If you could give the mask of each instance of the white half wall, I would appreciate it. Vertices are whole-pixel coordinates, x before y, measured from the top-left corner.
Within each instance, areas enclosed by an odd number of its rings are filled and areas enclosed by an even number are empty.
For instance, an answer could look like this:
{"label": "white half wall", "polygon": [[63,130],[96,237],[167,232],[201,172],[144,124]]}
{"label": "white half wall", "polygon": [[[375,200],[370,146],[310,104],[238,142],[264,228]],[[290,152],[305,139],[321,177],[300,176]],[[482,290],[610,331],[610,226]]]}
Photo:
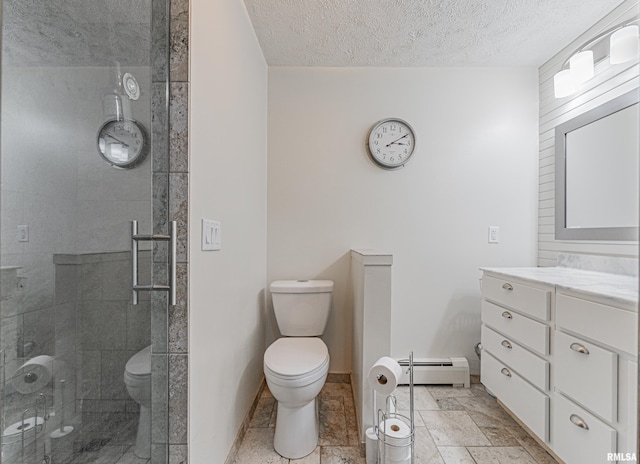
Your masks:
{"label": "white half wall", "polygon": [[[277,279],[318,278],[335,280],[333,308],[324,338],[331,354],[330,372],[350,372],[351,364],[352,311],[348,285],[350,270],[349,249],[381,249],[393,254],[391,356],[406,356],[411,349],[417,357],[467,356],[473,369],[480,370],[473,347],[480,339],[479,266],[530,266],[535,264],[537,227],[537,141],[538,93],[536,68],[269,68],[268,115],[268,260],[267,283]],[[417,132],[416,152],[408,165],[398,171],[384,171],[370,162],[364,145],[372,124],[390,116],[407,120]],[[500,226],[500,244],[487,244],[488,226]],[[267,343],[279,335],[272,321],[267,326]]]}
{"label": "white half wall", "polygon": [[[262,377],[262,358],[264,350],[264,289],[266,278],[266,188],[267,67],[243,3],[236,0],[191,0],[190,62],[191,66],[190,107],[190,190],[189,213],[190,292],[189,341],[189,460],[195,463],[223,463],[258,390]],[[222,249],[218,251],[201,251],[201,218],[222,221]]]}

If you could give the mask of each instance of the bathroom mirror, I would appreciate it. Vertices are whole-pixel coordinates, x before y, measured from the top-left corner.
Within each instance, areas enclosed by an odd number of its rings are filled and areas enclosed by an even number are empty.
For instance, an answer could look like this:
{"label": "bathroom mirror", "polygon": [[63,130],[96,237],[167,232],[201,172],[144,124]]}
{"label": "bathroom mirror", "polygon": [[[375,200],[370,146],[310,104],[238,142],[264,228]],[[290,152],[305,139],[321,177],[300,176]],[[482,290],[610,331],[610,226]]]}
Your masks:
{"label": "bathroom mirror", "polygon": [[612,100],[556,127],[555,134],[556,163],[555,176],[556,183],[555,238],[563,240],[638,240],[639,206],[638,196],[639,140],[638,90],[636,89]]}

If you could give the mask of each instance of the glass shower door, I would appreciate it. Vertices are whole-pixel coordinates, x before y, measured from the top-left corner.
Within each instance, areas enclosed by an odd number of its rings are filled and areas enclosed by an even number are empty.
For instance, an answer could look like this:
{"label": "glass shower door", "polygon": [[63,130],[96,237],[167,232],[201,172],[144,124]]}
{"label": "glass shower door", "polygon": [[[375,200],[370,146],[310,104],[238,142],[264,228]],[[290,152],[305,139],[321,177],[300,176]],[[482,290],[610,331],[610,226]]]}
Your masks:
{"label": "glass shower door", "polygon": [[143,287],[152,285],[152,273],[162,285],[168,283],[168,242],[132,241],[132,221],[137,221],[139,234],[167,234],[166,179],[166,127],[166,80],[153,71],[158,59],[153,31],[166,28],[154,12],[163,2],[147,0],[82,0],[2,0],[2,43],[0,137],[0,357],[0,423],[2,463],[144,463],[152,461],[152,419],[162,431],[166,374],[156,370],[156,382],[151,376],[152,345],[164,337],[162,317],[166,317],[167,293],[140,292],[134,305],[132,243],[137,244],[137,284]]}

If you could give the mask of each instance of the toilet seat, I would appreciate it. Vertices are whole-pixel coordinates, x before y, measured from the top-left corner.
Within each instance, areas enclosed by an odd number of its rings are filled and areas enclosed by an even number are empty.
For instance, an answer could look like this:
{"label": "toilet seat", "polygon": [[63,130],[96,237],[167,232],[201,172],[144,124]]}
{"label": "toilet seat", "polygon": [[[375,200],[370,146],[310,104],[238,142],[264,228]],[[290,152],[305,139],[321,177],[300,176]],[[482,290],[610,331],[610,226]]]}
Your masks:
{"label": "toilet seat", "polygon": [[270,380],[279,385],[293,387],[304,386],[316,381],[325,375],[328,371],[329,357],[328,349],[321,339],[314,337],[285,337],[277,340],[267,348],[264,357],[264,374],[269,376]]}

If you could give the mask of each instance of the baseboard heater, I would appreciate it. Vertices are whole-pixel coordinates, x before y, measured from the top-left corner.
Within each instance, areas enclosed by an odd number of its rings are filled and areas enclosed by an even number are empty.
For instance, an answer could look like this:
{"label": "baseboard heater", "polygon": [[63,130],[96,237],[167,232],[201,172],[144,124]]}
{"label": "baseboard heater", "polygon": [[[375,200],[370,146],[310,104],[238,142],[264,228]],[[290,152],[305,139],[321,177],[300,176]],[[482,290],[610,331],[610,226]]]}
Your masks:
{"label": "baseboard heater", "polygon": [[[413,377],[414,385],[451,385],[455,387],[461,387],[470,388],[470,375],[468,362],[466,358],[461,357],[455,358],[414,358],[413,363],[414,368]],[[405,359],[398,360],[403,369],[403,374],[399,384],[409,384],[409,378],[408,369],[409,361]]]}

